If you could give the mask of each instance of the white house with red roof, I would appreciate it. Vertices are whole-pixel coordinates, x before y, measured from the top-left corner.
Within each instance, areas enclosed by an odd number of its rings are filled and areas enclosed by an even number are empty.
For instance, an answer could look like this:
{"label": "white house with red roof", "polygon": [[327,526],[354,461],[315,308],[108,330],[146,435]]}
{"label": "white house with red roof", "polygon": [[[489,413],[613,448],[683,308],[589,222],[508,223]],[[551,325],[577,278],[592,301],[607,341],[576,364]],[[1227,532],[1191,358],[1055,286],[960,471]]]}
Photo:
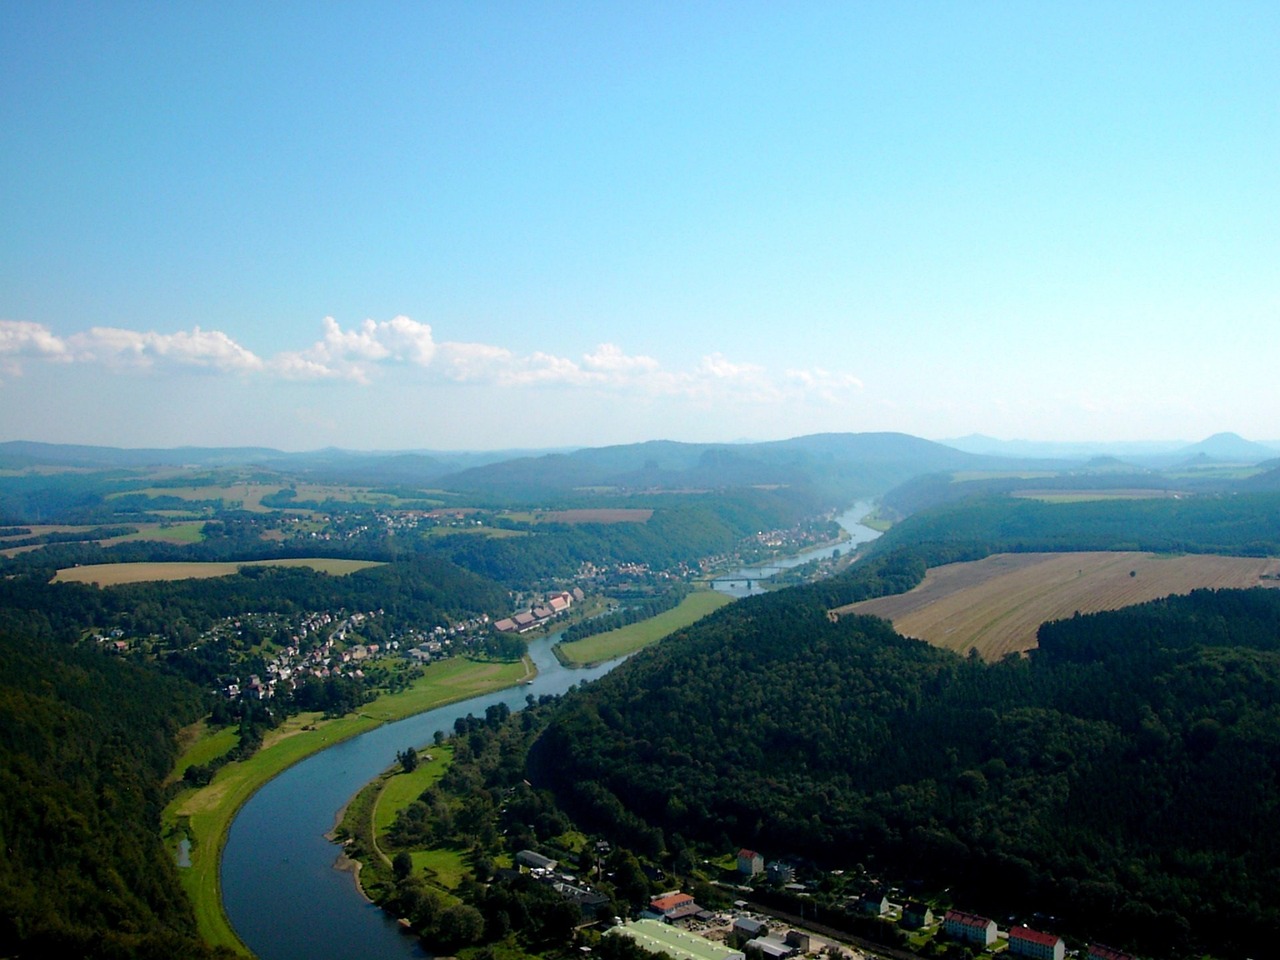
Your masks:
{"label": "white house with red roof", "polygon": [[944,918],[943,933],[949,938],[987,947],[993,944],[997,938],[997,925],[992,919],[957,910],[948,910]]}
{"label": "white house with red roof", "polygon": [[739,872],[748,876],[754,876],[764,871],[764,864],[763,857],[758,852],[745,848],[738,850],[737,859],[737,868]]}
{"label": "white house with red roof", "polygon": [[1065,945],[1063,939],[1058,936],[1034,930],[1024,926],[1010,929],[1008,938],[1010,955],[1034,958],[1038,960],[1065,960]]}

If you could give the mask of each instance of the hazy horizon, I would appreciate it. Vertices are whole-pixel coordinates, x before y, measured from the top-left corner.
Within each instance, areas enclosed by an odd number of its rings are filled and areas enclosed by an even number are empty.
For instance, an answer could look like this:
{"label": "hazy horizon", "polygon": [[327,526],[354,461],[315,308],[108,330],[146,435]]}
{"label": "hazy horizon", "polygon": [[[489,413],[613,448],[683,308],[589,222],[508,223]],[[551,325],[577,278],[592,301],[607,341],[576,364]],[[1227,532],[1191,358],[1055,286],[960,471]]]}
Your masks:
{"label": "hazy horizon", "polygon": [[894,4],[473,4],[271,5],[234,2],[214,6],[6,4],[0,19],[0,438],[129,447],[267,446],[283,450],[496,450],[598,446],[663,438],[695,442],[889,430],[933,439],[977,434],[1055,443],[1188,442],[1228,430],[1265,444],[1280,436],[1273,343],[1280,327],[1280,116],[1273,96],[1280,87],[1280,7],[1268,3]]}

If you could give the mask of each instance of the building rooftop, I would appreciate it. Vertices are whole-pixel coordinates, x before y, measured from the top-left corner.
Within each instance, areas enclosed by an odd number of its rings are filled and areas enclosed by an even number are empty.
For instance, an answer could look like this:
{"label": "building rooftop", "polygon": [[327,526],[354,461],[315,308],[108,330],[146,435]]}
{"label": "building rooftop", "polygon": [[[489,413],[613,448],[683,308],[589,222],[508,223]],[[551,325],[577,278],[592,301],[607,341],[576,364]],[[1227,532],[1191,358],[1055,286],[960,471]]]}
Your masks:
{"label": "building rooftop", "polygon": [[644,949],[652,953],[665,952],[676,960],[744,960],[744,954],[718,943],[655,920],[638,920],[610,929],[606,934],[627,936]]}

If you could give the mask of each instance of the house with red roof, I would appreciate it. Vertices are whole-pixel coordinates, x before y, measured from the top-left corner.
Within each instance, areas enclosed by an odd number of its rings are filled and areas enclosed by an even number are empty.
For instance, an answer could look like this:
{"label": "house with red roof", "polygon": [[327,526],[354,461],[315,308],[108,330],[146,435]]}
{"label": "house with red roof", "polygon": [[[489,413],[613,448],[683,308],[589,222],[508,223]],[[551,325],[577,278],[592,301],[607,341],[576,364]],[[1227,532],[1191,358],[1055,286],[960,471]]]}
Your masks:
{"label": "house with red roof", "polygon": [[992,919],[957,910],[948,910],[944,917],[943,932],[946,937],[953,939],[978,945],[985,948],[993,944],[997,937],[997,925]]}
{"label": "house with red roof", "polygon": [[1023,926],[1010,929],[1008,938],[1010,954],[1040,960],[1065,960],[1065,943],[1059,936],[1038,931]]}
{"label": "house with red roof", "polygon": [[650,902],[648,914],[655,918],[670,923],[702,912],[702,908],[697,904],[692,896],[682,892],[676,891],[654,899]]}
{"label": "house with red roof", "polygon": [[764,871],[764,864],[763,857],[758,852],[744,848],[738,851],[737,858],[737,868],[739,872],[748,876],[753,876]]}

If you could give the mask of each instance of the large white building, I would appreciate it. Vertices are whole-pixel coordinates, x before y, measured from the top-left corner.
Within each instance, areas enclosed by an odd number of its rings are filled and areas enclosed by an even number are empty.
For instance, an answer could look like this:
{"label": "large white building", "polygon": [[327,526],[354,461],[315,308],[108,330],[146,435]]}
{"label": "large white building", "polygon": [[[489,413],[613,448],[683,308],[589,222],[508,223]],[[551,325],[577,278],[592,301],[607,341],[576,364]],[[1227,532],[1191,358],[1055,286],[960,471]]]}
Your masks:
{"label": "large white building", "polygon": [[1013,955],[1034,958],[1038,960],[1064,960],[1065,952],[1065,945],[1062,938],[1025,927],[1014,927],[1009,930],[1009,952]]}

